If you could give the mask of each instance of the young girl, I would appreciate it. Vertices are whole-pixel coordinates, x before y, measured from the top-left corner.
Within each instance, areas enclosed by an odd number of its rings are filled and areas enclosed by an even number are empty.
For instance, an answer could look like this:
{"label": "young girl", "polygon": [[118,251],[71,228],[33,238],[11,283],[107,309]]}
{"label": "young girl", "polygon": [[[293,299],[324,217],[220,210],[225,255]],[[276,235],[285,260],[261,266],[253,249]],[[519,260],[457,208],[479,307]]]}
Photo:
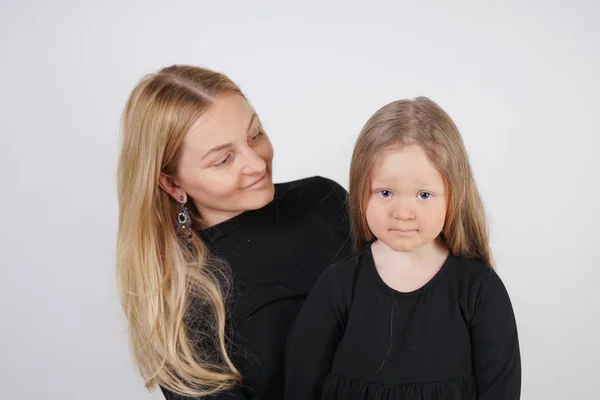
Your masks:
{"label": "young girl", "polygon": [[365,125],[355,146],[350,172],[350,213],[357,254],[328,268],[313,289],[296,320],[289,342],[286,375],[286,399],[428,399],[519,399],[521,378],[519,346],[513,310],[505,287],[493,269],[483,208],[460,134],[449,116],[431,100],[420,97],[414,100],[396,101],[377,111]]}

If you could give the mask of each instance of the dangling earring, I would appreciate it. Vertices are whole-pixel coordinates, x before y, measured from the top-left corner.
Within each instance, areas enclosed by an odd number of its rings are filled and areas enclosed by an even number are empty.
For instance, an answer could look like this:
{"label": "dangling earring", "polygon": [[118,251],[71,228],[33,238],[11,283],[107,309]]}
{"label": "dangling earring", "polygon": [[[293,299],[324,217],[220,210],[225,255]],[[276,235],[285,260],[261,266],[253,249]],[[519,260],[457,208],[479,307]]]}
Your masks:
{"label": "dangling earring", "polygon": [[187,237],[187,247],[190,252],[193,252],[192,236],[191,219],[189,211],[185,205],[184,198],[183,196],[180,196],[179,201],[179,210],[177,216],[177,233],[178,237]]}

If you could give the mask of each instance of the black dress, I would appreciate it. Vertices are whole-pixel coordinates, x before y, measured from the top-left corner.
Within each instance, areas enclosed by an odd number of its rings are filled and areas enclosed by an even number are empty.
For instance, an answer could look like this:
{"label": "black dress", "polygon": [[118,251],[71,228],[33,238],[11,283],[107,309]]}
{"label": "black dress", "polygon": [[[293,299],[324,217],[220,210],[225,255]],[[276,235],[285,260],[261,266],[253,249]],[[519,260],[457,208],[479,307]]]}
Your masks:
{"label": "black dress", "polygon": [[386,285],[376,270],[370,244],[356,255],[327,269],[313,289],[299,314],[291,333],[286,372],[286,399],[334,399],[423,400],[458,399],[507,400],[520,398],[521,373],[518,337],[513,311],[506,289],[494,270],[477,261],[450,255],[436,275],[421,288],[409,293],[398,292]]}
{"label": "black dress", "polygon": [[[335,182],[321,177],[315,177],[297,181],[275,185],[275,199],[261,210],[245,212],[231,219],[200,232],[211,253],[229,264],[232,273],[233,293],[229,307],[229,330],[231,334],[230,356],[242,375],[243,385],[210,398],[215,399],[283,399],[285,346],[290,326],[308,293],[327,266],[338,260],[345,259],[352,253],[349,238],[349,224],[346,209],[346,191]],[[163,388],[166,400],[181,399]]]}

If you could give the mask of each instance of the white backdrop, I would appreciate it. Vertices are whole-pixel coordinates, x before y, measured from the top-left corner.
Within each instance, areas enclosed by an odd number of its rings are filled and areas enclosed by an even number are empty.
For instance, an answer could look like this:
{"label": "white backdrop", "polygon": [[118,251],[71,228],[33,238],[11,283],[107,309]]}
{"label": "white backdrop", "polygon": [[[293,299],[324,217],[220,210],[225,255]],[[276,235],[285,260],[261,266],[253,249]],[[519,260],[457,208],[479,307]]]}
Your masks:
{"label": "white backdrop", "polygon": [[491,220],[493,249],[500,274],[512,297],[520,334],[523,369],[523,399],[599,399],[600,311],[598,246],[600,168],[595,157],[600,140],[597,117],[600,109],[600,4],[592,1],[448,2],[360,2],[307,2],[294,6],[282,2],[148,1],[2,1],[0,10],[0,165],[2,173],[1,219],[0,362],[1,397],[8,399],[162,399],[162,394],[146,392],[130,358],[123,315],[116,295],[114,265],[117,220],[116,173],[120,113],[131,89],[144,74],[174,63],[196,64],[224,72],[242,87],[259,113],[275,147],[275,181],[284,181],[318,174],[335,179],[346,187],[352,145],[363,124],[379,107],[395,99],[425,95],[439,103],[454,119],[463,134]]}

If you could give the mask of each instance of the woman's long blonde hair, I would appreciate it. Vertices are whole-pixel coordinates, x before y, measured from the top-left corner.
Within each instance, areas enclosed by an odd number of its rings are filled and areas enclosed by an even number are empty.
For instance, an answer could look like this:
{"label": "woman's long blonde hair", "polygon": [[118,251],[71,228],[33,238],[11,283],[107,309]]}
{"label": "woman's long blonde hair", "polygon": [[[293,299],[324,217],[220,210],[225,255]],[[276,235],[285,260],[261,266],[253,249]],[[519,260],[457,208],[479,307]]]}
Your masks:
{"label": "woman's long blonde hair", "polygon": [[365,214],[370,190],[372,172],[378,156],[385,150],[395,146],[401,147],[413,144],[419,145],[425,152],[432,163],[442,175],[449,193],[447,215],[441,236],[453,254],[476,259],[490,266],[493,262],[490,250],[486,218],[481,198],[474,180],[467,153],[460,134],[452,119],[436,103],[425,97],[419,97],[413,100],[399,100],[384,106],[371,117],[363,128],[355,145],[351,162],[349,200],[354,247],[359,248],[376,239],[368,226]]}
{"label": "woman's long blonde hair", "polygon": [[[117,250],[117,280],[122,303],[128,322],[131,346],[135,360],[148,388],[159,385],[181,395],[202,396],[225,390],[240,380],[240,374],[230,360],[227,350],[225,330],[226,313],[225,306],[229,280],[225,269],[209,256],[206,246],[195,233],[192,239],[194,248],[192,252],[178,239],[176,231],[177,202],[158,186],[160,173],[174,175],[184,137],[192,125],[214,101],[217,96],[226,92],[243,93],[232,81],[222,74],[193,66],[172,66],[144,78],[131,93],[122,117],[122,147],[118,169],[119,222]],[[198,221],[197,210],[188,202],[193,218]]]}

